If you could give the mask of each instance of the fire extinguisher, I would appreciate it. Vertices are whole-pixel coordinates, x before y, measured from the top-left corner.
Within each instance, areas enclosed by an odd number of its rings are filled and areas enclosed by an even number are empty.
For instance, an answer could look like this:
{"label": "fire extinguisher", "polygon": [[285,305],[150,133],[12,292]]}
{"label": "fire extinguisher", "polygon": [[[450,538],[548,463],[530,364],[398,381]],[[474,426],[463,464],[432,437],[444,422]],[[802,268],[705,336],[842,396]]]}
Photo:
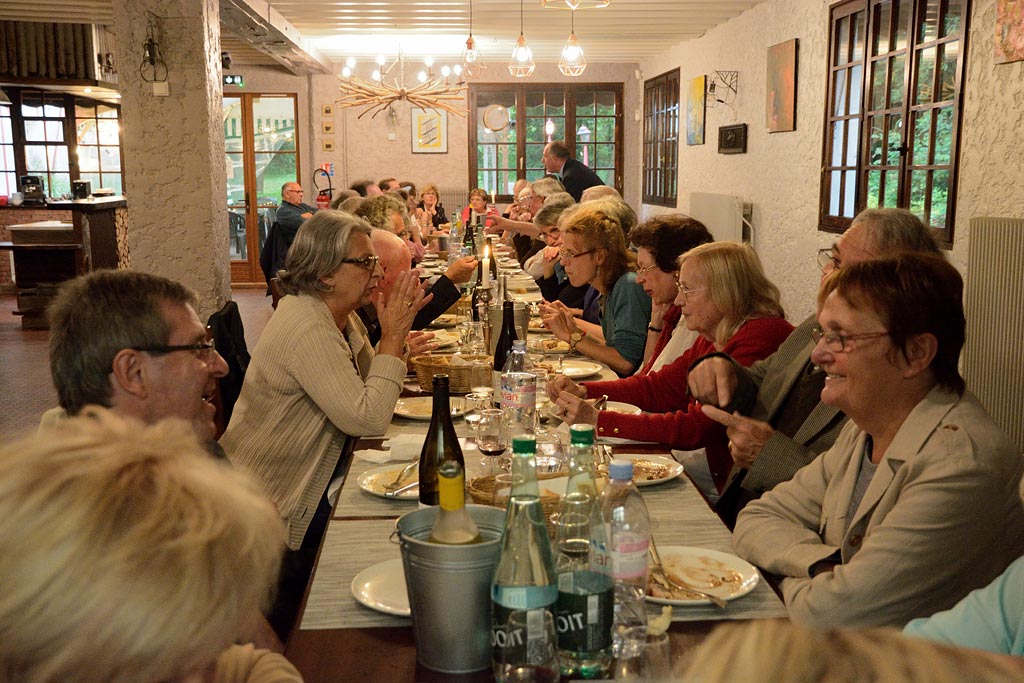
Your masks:
{"label": "fire extinguisher", "polygon": [[[333,189],[330,175],[324,169],[316,169],[313,174],[313,183],[318,192],[315,203],[317,210],[328,209],[333,197]],[[326,177],[327,184],[326,188],[321,189],[317,182],[318,174],[322,174],[325,179]]]}

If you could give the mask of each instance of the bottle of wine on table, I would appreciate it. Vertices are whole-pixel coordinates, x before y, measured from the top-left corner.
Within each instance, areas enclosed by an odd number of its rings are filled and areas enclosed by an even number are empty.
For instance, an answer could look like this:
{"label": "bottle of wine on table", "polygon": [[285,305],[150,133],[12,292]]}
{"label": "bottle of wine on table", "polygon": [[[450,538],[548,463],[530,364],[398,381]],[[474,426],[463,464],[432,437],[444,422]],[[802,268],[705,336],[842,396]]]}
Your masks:
{"label": "bottle of wine on table", "polygon": [[433,402],[431,422],[421,451],[419,463],[419,499],[421,506],[434,506],[439,504],[439,471],[442,464],[450,460],[457,462],[464,472],[465,464],[463,454],[452,421],[449,398],[449,375],[434,375],[432,380]]}
{"label": "bottle of wine on table", "polygon": [[439,502],[438,516],[428,540],[432,542],[453,545],[463,545],[482,542],[481,533],[465,507],[465,477],[463,469],[456,460],[445,460],[438,470]]}

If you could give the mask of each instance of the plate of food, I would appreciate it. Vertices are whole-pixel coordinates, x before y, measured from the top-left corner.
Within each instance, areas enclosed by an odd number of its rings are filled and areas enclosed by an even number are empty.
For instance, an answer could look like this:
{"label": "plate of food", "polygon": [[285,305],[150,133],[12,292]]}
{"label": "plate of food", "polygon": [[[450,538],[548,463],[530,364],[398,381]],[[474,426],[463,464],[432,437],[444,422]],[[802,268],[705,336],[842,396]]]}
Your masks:
{"label": "plate of food", "polygon": [[607,401],[603,409],[606,410],[627,415],[638,415],[642,413],[642,411],[639,407],[629,403],[616,401]]}
{"label": "plate of food", "polygon": [[[394,414],[407,419],[428,421],[431,419],[433,404],[433,397],[428,396],[401,399],[397,401]],[[451,397],[450,402],[452,417],[460,417],[466,413],[464,399],[456,397]]]}
{"label": "plate of food", "polygon": [[569,351],[569,343],[549,335],[539,338],[529,338],[527,342],[527,347],[529,351],[537,353],[548,354],[567,354]]}
{"label": "plate of food", "polygon": [[531,317],[528,322],[528,329],[530,333],[547,334],[551,334],[551,330],[546,327],[542,318],[538,317]]}
{"label": "plate of food", "polygon": [[[727,601],[741,597],[751,592],[759,582],[759,573],[753,565],[732,554],[703,548],[683,546],[659,546],[659,553],[665,570],[672,581],[680,585],[711,594]],[[681,591],[674,590],[670,591],[649,577],[648,582],[647,600],[655,603],[679,606],[711,605],[709,600]]]}
{"label": "plate of food", "polygon": [[440,315],[431,322],[431,327],[444,328],[452,328],[456,326],[458,322],[458,315],[454,313],[445,313]]}
{"label": "plate of food", "polygon": [[440,330],[433,331],[434,336],[431,341],[437,345],[435,348],[440,349],[449,348],[457,345],[459,341],[459,336],[456,332]]}
{"label": "plate of food", "polygon": [[[395,481],[399,474],[409,463],[405,462],[397,462],[388,465],[368,470],[360,475],[357,480],[360,489],[372,495],[391,500],[418,500],[419,495],[418,486],[392,497],[385,496],[386,486]],[[415,471],[404,477],[401,484],[405,485],[418,481],[418,475]]]}
{"label": "plate of food", "polygon": [[354,577],[351,586],[352,593],[356,600],[367,607],[386,614],[409,617],[411,613],[407,593],[402,560],[398,558],[378,563],[363,570]]}
{"label": "plate of food", "polygon": [[[613,458],[632,460],[634,465],[634,482],[638,487],[653,486],[675,479],[683,473],[684,469],[683,465],[668,457],[649,454],[615,454]],[[606,473],[608,465],[602,465],[598,467],[602,473]]]}

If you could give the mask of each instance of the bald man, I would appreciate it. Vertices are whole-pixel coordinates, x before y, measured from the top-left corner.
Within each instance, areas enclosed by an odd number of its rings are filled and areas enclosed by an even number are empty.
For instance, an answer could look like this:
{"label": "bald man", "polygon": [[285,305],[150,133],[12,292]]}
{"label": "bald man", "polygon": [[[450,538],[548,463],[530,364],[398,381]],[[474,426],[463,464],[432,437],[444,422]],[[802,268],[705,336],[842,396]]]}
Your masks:
{"label": "bald man", "polygon": [[[427,294],[433,294],[433,299],[419,311],[412,326],[412,330],[422,330],[453,305],[461,296],[459,285],[469,281],[477,265],[477,259],[471,255],[455,260],[448,268],[427,290]],[[404,241],[394,233],[384,230],[376,229],[371,232],[371,241],[384,275],[377,286],[386,296],[394,282],[400,274],[411,268],[411,257]],[[359,309],[359,314],[367,329],[368,335],[372,343],[376,344],[380,336],[380,327],[376,317],[376,309],[372,305]]]}

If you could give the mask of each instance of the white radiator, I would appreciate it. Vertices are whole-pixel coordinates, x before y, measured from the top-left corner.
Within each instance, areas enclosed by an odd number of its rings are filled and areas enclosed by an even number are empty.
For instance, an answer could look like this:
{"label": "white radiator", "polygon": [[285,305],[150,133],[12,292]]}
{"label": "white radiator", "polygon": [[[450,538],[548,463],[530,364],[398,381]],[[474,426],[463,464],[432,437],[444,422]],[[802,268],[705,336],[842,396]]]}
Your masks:
{"label": "white radiator", "polygon": [[452,214],[457,208],[465,206],[468,202],[468,189],[459,187],[438,187],[440,195],[439,200],[444,207],[450,219]]}
{"label": "white radiator", "polygon": [[1020,450],[1024,452],[1024,362],[1021,351],[1024,346],[1024,219],[979,217],[970,220],[968,275],[965,296],[965,310],[967,322],[966,342],[963,358],[963,370],[968,389],[975,394],[994,419],[1012,438]]}
{"label": "white radiator", "polygon": [[746,219],[745,214],[750,214],[750,205],[745,203],[738,197],[727,195],[710,193],[692,192],[690,198],[689,215],[698,220],[710,231],[716,241],[750,242],[752,237],[749,230],[744,231],[744,223],[750,224]]}

